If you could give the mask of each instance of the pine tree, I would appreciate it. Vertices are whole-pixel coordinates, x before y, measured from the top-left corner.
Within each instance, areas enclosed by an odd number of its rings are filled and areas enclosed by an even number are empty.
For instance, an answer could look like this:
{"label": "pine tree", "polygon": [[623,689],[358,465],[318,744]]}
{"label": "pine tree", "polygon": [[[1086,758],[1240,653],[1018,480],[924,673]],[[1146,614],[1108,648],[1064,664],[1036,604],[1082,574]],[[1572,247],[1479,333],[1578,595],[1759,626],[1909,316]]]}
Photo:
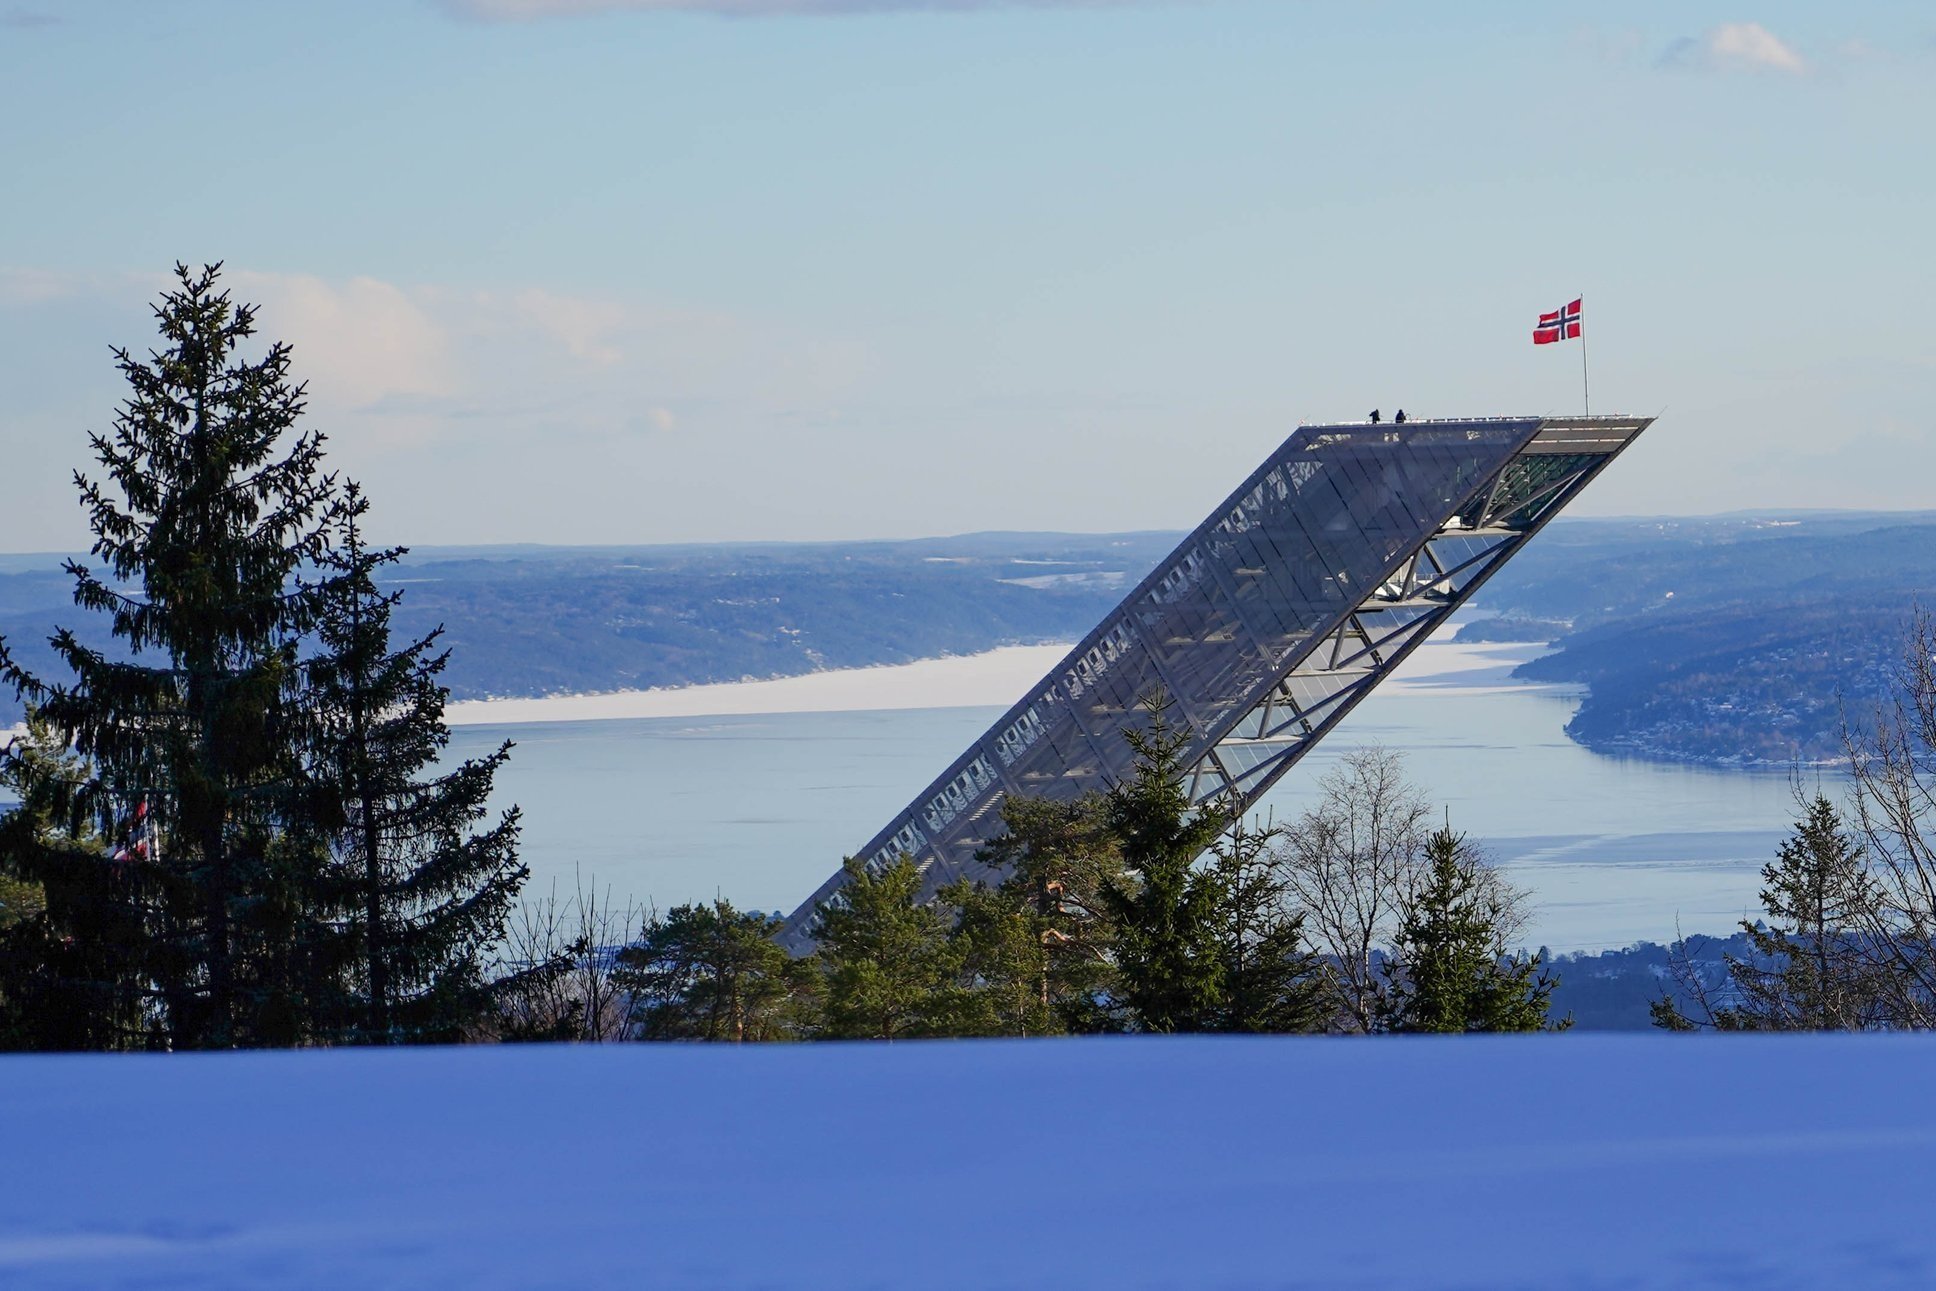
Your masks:
{"label": "pine tree", "polygon": [[1056,1034],[1065,1029],[1048,996],[1049,953],[1042,940],[1041,921],[1033,907],[1005,885],[992,887],[962,879],[939,892],[939,901],[956,912],[949,938],[958,956],[960,979],[968,990],[960,1027],[965,1033],[1022,1037]]}
{"label": "pine tree", "polygon": [[779,922],[768,915],[738,911],[729,901],[717,900],[709,904],[678,905],[666,915],[648,920],[637,942],[618,953],[617,985],[632,996],[632,1017],[641,1039],[749,1042],[788,1039],[796,1033],[796,1007],[808,986],[809,964],[794,960],[771,938]]}
{"label": "pine tree", "polygon": [[1489,898],[1462,836],[1444,827],[1427,839],[1428,875],[1396,937],[1392,958],[1384,965],[1388,988],[1381,1010],[1384,1029],[1396,1032],[1523,1032],[1549,1029],[1548,1008],[1555,982],[1542,974],[1542,959],[1508,955],[1500,930],[1501,908]]}
{"label": "pine tree", "polygon": [[1218,896],[1215,878],[1198,870],[1197,862],[1230,822],[1216,803],[1193,808],[1183,787],[1179,757],[1188,735],[1168,727],[1160,697],[1149,704],[1150,729],[1124,732],[1137,757],[1133,778],[1108,790],[1107,827],[1116,840],[1129,882],[1111,882],[1104,894],[1116,927],[1115,953],[1124,995],[1141,1029],[1155,1032],[1211,1030],[1222,1006],[1221,961],[1216,930]]}
{"label": "pine tree", "polygon": [[1217,898],[1215,933],[1220,963],[1221,999],[1213,1029],[1232,1032],[1293,1033],[1321,1030],[1330,1009],[1332,986],[1324,962],[1304,943],[1304,912],[1292,908],[1285,879],[1269,852],[1278,831],[1239,823],[1214,845],[1209,873]]}
{"label": "pine tree", "polygon": [[823,983],[822,1036],[834,1038],[889,1040],[977,1033],[974,1022],[986,1015],[962,979],[962,948],[949,936],[953,920],[946,908],[917,901],[921,880],[913,862],[904,857],[875,873],[855,858],[844,863],[848,881],[820,911],[814,933],[820,945],[816,956]]}
{"label": "pine tree", "polygon": [[[340,969],[328,930],[309,916],[326,851],[301,820],[297,641],[313,620],[313,597],[294,577],[322,554],[334,483],[320,472],[322,436],[294,429],[304,407],[304,389],[290,381],[290,350],[278,343],[253,362],[240,352],[255,331],[253,311],[218,291],[219,265],[196,273],[177,265],[175,285],[154,309],[164,345],[144,360],[120,349],[115,360],[130,389],[109,431],[89,437],[104,480],[76,476],[103,569],[68,562],[78,608],[106,616],[120,648],[113,655],[87,647],[68,629],[51,640],[73,680],[56,685],[28,675],[0,650],[0,676],[38,707],[58,737],[92,764],[85,784],[48,786],[57,816],[90,819],[107,835],[145,800],[157,847],[146,860],[88,862],[59,841],[17,841],[10,869],[50,886],[92,865],[93,910],[73,925],[77,954],[105,964],[110,946],[81,944],[134,921],[141,929],[116,972],[147,997],[153,1042],[180,1048],[290,1042],[301,1038],[313,997],[328,993]],[[55,966],[49,977],[77,985],[68,970]]]}
{"label": "pine tree", "polygon": [[965,968],[991,998],[997,1033],[1013,1035],[1111,1032],[1123,1029],[1114,956],[1115,928],[1104,889],[1127,886],[1116,839],[1107,829],[1107,800],[1102,794],[1087,794],[1070,802],[1015,794],[1002,803],[1004,832],[982,849],[977,859],[1008,876],[995,888],[960,883],[941,895],[960,912],[955,935],[964,945]]}
{"label": "pine tree", "polygon": [[403,592],[379,590],[375,575],[404,555],[402,548],[370,548],[362,532],[368,501],[354,483],[347,485],[317,582],[316,652],[305,661],[314,814],[332,840],[332,904],[347,923],[359,972],[357,994],[338,1023],[338,1035],[366,1043],[457,1040],[492,1007],[486,967],[529,872],[518,858],[519,815],[515,806],[484,827],[495,775],[508,758],[512,744],[446,769],[438,764],[450,738],[443,716],[448,694],[440,679],[449,655],[438,647],[443,629],[393,649],[390,617]]}

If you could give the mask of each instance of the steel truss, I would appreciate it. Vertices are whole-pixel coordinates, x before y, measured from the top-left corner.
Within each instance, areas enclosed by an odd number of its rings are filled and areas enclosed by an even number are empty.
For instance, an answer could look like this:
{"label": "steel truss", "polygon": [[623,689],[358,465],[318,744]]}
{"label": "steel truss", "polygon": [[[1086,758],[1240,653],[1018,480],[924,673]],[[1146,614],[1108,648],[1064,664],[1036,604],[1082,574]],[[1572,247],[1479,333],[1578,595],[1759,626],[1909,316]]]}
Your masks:
{"label": "steel truss", "polygon": [[[909,854],[923,870],[926,896],[958,877],[996,878],[975,855],[1000,829],[1000,805],[1011,792],[1068,799],[1120,780],[1131,766],[1122,731],[1147,722],[1140,701],[1159,688],[1188,732],[1186,788],[1196,804],[1221,799],[1238,811],[1250,807],[1604,469],[1653,419],[1601,417],[1421,421],[1394,428],[1359,425],[1302,427],[1038,685],[859,853],[876,869]],[[796,952],[810,949],[812,914],[845,880],[836,873],[788,918],[781,940]]]}

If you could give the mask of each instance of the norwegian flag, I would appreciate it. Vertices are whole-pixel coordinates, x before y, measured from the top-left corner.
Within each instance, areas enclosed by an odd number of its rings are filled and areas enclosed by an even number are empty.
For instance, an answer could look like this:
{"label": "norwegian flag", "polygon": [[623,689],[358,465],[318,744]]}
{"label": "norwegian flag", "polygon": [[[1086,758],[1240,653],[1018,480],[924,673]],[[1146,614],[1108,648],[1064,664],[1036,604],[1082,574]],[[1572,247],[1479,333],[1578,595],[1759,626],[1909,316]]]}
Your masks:
{"label": "norwegian flag", "polygon": [[140,800],[121,843],[111,854],[110,859],[115,863],[144,862],[150,859],[150,829],[148,804],[145,798]]}
{"label": "norwegian flag", "polygon": [[1576,339],[1582,336],[1582,299],[1576,299],[1558,310],[1540,315],[1539,322],[1533,334],[1533,341],[1536,345],[1553,343],[1565,339]]}

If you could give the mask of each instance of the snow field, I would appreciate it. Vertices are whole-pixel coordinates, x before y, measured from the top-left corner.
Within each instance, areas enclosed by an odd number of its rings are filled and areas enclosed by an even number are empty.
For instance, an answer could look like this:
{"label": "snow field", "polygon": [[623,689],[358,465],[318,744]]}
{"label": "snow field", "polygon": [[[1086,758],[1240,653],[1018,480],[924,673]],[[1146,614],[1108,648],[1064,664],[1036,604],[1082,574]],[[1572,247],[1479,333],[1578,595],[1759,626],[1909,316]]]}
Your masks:
{"label": "snow field", "polygon": [[1899,1288],[1935,1286],[1936,1037],[1565,1036],[1434,1040],[1158,1039],[732,1048],[643,1045],[0,1059],[0,1287],[178,1287],[1151,1288]]}

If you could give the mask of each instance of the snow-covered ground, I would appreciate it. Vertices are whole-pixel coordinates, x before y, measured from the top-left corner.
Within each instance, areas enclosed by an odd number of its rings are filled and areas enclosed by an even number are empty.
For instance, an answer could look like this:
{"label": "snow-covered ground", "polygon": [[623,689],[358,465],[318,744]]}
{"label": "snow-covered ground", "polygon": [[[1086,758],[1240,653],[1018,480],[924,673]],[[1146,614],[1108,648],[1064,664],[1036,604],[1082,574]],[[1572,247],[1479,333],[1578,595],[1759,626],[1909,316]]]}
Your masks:
{"label": "snow-covered ground", "polygon": [[1010,705],[1068,653],[1069,644],[1004,647],[974,655],[919,660],[908,664],[832,670],[776,679],[593,694],[463,701],[448,705],[445,718],[453,725],[503,724],[613,719],[882,710]]}
{"label": "snow-covered ground", "polygon": [[1363,1041],[1183,1039],[871,1046],[526,1048],[189,1056],[0,1058],[0,1287],[179,1287],[1128,1288],[1918,1288],[1936,1285],[1936,1037],[1707,1038],[1569,1035],[1539,1038]]}
{"label": "snow-covered ground", "polygon": [[[445,715],[452,725],[512,724],[560,721],[969,707],[1006,707],[1016,702],[1069,653],[1066,644],[1004,647],[974,655],[918,660],[910,664],[833,670],[775,679],[592,694],[463,701],[450,704]],[[1518,685],[1507,680],[1511,667],[1541,649],[1518,644],[1476,644],[1434,640],[1424,643],[1382,686],[1383,693],[1424,692],[1455,686],[1470,693],[1474,686]]]}
{"label": "snow-covered ground", "polygon": [[[908,664],[832,670],[774,679],[602,693],[459,701],[448,705],[445,719],[454,726],[620,719],[975,707],[1009,707],[1067,655],[1071,643],[1003,647],[977,654],[918,660]],[[1381,687],[1381,693],[1423,693],[1455,687],[1470,694],[1475,688],[1520,685],[1507,679],[1512,667],[1542,648],[1525,645],[1431,640],[1421,645]],[[0,729],[0,744],[11,735],[24,733],[24,725]]]}

